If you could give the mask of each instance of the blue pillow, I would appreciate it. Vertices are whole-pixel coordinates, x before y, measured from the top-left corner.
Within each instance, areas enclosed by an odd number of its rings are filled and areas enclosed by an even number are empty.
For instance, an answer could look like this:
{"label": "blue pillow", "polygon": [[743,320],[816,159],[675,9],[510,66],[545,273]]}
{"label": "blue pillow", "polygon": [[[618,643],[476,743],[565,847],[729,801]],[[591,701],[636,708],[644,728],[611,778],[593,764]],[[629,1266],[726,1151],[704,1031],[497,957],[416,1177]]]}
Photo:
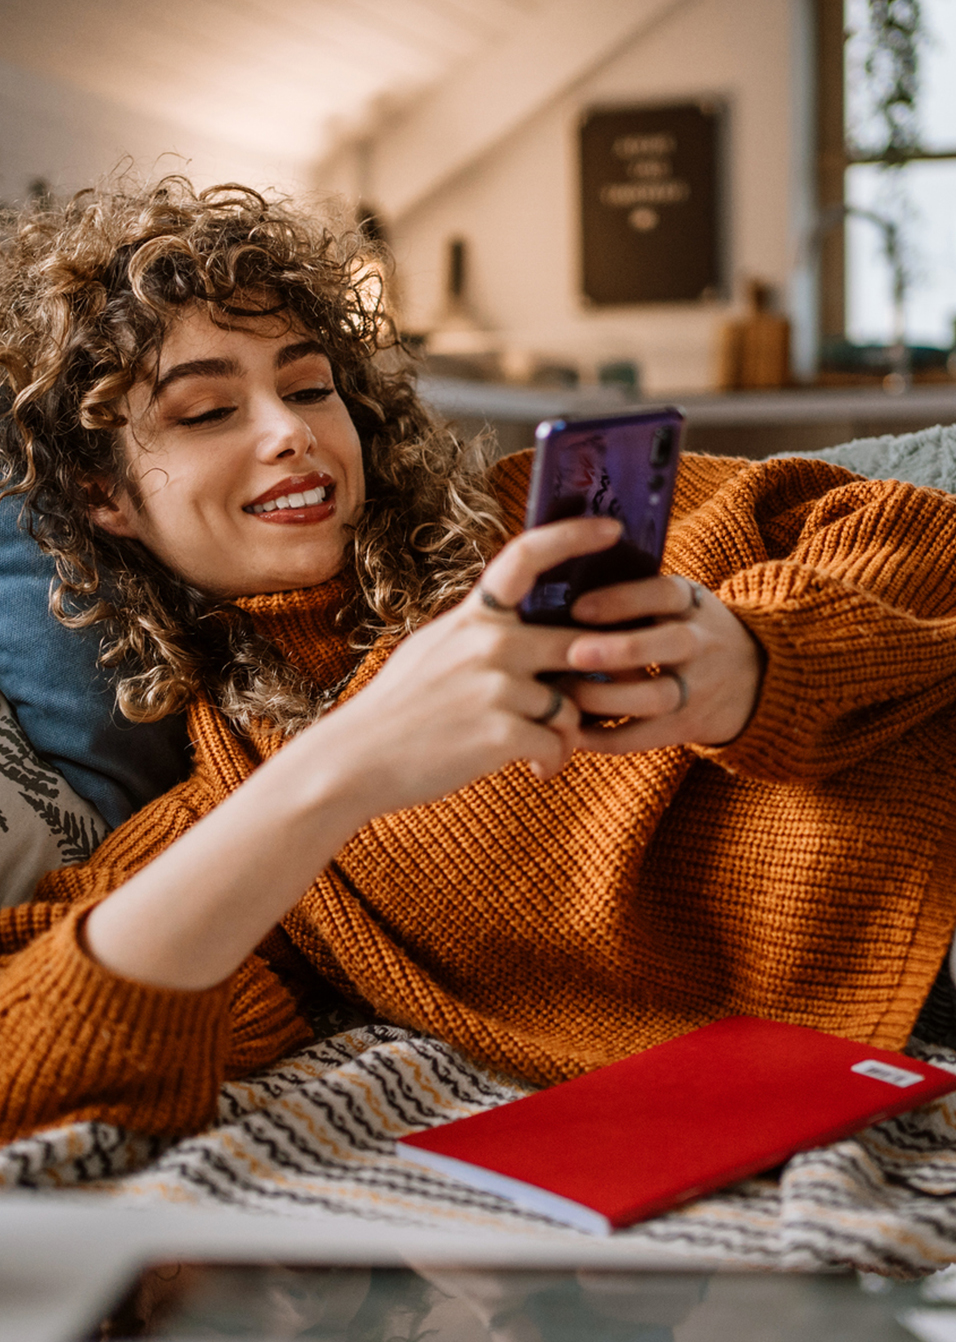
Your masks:
{"label": "blue pillow", "polygon": [[23,502],[14,496],[0,500],[0,691],[13,707],[20,724],[36,751],[64,776],[78,794],[92,803],[112,827],[186,776],[189,766],[189,748],[184,715],[177,715],[152,724],[131,724],[117,711],[109,674],[96,665],[100,635],[96,630],[67,630],[49,613],[48,598],[55,565],[17,523]]}

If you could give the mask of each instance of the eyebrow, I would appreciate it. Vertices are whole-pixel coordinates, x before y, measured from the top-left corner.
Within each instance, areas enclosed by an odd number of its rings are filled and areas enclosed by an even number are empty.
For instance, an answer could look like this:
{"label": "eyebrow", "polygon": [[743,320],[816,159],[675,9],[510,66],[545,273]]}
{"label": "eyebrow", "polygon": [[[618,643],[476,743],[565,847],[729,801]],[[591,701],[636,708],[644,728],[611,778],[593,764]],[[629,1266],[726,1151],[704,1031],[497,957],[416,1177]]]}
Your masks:
{"label": "eyebrow", "polygon": [[[236,360],[227,358],[211,358],[183,362],[172,367],[155,384],[152,395],[154,401],[160,398],[170,385],[182,379],[193,377],[222,378],[243,376],[243,369]],[[282,347],[276,357],[274,367],[278,370],[311,355],[327,356],[319,340],[309,339]]]}
{"label": "eyebrow", "polygon": [[303,358],[315,355],[327,357],[325,349],[319,341],[314,339],[308,339],[285,347],[278,353],[275,361],[277,370],[283,368]]}
{"label": "eyebrow", "polygon": [[187,361],[173,366],[157,381],[153,389],[152,400],[158,400],[171,384],[179,380],[191,377],[200,377],[223,378],[233,376],[241,376],[242,369],[236,360],[223,358],[205,359]]}

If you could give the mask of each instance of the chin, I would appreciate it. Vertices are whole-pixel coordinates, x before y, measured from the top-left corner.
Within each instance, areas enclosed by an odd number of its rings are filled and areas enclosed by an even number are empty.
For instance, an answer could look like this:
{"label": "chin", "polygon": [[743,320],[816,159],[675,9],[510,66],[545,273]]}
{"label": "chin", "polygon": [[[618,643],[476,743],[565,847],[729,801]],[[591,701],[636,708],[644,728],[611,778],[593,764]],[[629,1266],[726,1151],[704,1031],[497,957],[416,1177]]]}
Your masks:
{"label": "chin", "polygon": [[243,594],[251,596],[293,590],[318,586],[335,578],[345,565],[341,562],[320,568],[305,566],[300,570],[287,570],[281,575],[277,574],[261,580],[258,584],[249,586]]}

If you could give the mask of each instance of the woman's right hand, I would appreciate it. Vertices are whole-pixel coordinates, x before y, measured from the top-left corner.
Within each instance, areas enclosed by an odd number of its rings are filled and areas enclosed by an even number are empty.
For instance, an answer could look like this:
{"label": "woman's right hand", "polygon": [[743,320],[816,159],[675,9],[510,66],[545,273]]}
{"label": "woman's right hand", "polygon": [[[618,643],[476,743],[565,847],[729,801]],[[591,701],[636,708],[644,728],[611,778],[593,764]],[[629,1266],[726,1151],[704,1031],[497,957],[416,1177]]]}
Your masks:
{"label": "woman's right hand", "polygon": [[87,950],[104,966],[127,978],[168,988],[194,990],[211,987],[236,969],[358,829],[376,815],[432,801],[516,759],[526,759],[542,778],[562,768],[580,737],[578,708],[536,676],[568,669],[567,651],[581,631],[522,625],[512,610],[540,573],[571,557],[610,546],[619,537],[618,523],[604,519],[576,519],[521,534],[489,565],[479,586],[463,603],[404,641],[369,685],[297,737],[257,769],[236,791],[92,911],[84,927]]}
{"label": "woman's right hand", "polygon": [[568,651],[581,630],[522,624],[513,610],[540,574],[569,558],[609,547],[620,537],[620,525],[611,519],[574,519],[521,533],[490,563],[477,587],[461,604],[424,627],[400,645],[368,686],[312,729],[323,741],[323,754],[337,737],[350,742],[351,771],[359,779],[367,816],[425,803],[448,793],[515,760],[524,758],[541,779],[557,774],[580,743],[580,713],[571,699],[537,677],[542,673],[568,671]]}

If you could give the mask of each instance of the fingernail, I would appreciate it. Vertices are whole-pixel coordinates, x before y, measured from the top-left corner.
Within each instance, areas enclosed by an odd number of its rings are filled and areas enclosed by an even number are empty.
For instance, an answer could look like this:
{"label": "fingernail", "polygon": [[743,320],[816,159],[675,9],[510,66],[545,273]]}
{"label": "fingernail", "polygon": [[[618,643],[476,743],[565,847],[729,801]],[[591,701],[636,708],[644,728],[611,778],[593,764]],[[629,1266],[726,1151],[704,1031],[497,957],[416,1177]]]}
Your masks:
{"label": "fingernail", "polygon": [[569,652],[569,662],[578,670],[595,670],[601,667],[604,661],[602,644],[589,644],[584,640],[580,640],[574,644]]}

